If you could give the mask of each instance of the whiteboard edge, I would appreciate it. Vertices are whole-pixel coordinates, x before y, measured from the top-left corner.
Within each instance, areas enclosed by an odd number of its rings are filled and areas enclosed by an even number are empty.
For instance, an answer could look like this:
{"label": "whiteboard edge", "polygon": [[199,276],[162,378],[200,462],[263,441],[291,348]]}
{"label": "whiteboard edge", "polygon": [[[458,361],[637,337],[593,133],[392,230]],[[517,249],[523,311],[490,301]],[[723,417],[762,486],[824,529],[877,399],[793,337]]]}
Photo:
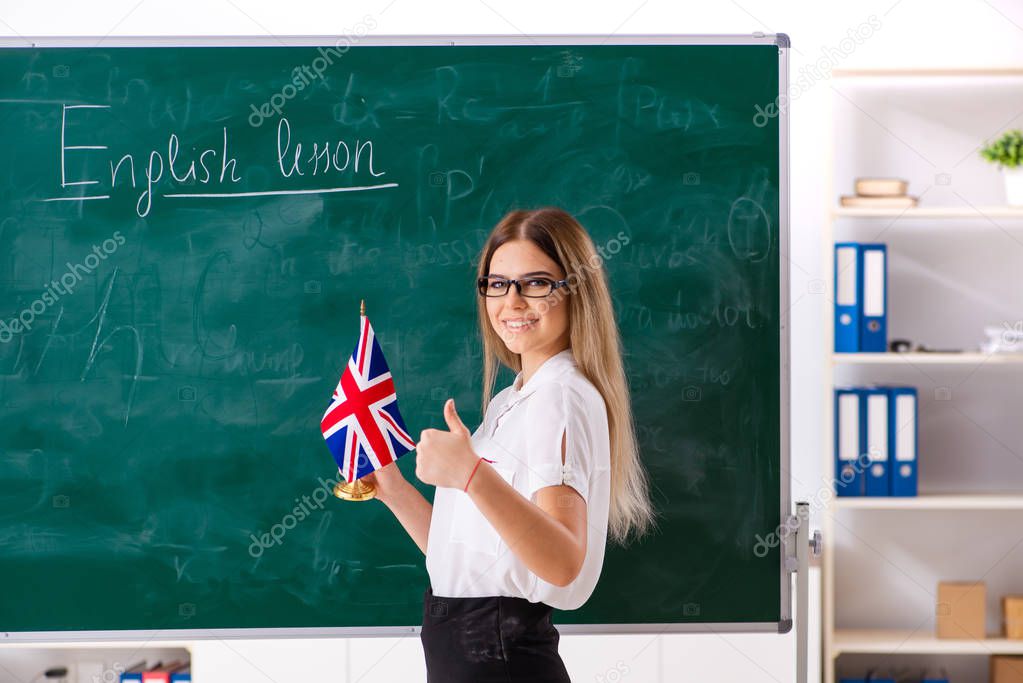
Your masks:
{"label": "whiteboard edge", "polygon": [[770,34],[757,32],[750,34],[539,34],[459,34],[435,35],[423,34],[339,35],[229,36],[21,36],[5,36],[0,39],[0,48],[107,47],[215,47],[270,46],[283,47],[322,46],[331,42],[339,43],[341,39],[351,39],[352,46],[390,46],[395,45],[418,46],[525,45],[726,45],[778,45],[786,50],[789,42],[787,34]]}
{"label": "whiteboard edge", "polygon": [[[790,169],[789,148],[790,144],[789,113],[789,52],[791,44],[787,34],[779,33],[778,37],[778,60],[779,112],[778,125],[779,147],[779,307],[780,349],[779,376],[780,440],[779,446],[780,514],[779,519],[783,521],[795,513],[791,499],[791,399],[790,386],[791,368],[790,349],[791,327],[791,305],[789,256],[790,252]],[[786,543],[779,546],[780,579],[780,604],[778,632],[785,633],[792,628],[793,621],[792,606],[792,576],[787,568]]]}
{"label": "whiteboard edge", "polygon": [[[23,645],[33,643],[57,645],[79,643],[145,643],[147,647],[161,647],[167,644],[185,644],[198,641],[278,638],[319,639],[362,637],[420,637],[421,625],[369,627],[202,629],[112,631],[0,632],[0,653],[6,646]],[[554,623],[562,635],[610,635],[688,633],[717,633],[740,634],[763,633],[784,633],[785,622],[712,623],[670,624],[657,623],[647,624],[560,624]]]}

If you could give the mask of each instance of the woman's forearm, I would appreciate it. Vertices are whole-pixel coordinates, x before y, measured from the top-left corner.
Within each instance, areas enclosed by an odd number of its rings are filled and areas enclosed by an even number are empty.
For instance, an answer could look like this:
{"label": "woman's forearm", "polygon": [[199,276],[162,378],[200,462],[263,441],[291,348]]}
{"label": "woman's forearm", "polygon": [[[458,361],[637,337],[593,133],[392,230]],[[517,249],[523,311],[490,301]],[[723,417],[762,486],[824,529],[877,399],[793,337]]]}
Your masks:
{"label": "woman's forearm", "polygon": [[414,486],[406,482],[398,491],[385,499],[380,499],[392,512],[425,556],[427,550],[429,530],[432,515],[432,506]]}
{"label": "woman's forearm", "polygon": [[522,495],[494,470],[482,462],[468,487],[470,497],[509,547],[530,570],[543,580],[558,586],[568,585],[579,573],[585,556],[585,540],[577,540],[568,527]]}

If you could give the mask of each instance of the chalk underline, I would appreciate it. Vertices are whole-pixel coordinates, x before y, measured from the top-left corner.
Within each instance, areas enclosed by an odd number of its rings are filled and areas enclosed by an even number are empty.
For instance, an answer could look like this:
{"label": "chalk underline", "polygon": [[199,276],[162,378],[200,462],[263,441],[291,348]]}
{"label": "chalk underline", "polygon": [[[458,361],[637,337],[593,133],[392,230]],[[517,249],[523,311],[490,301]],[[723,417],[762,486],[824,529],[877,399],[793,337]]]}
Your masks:
{"label": "chalk underline", "polygon": [[279,190],[248,192],[222,193],[171,193],[161,195],[165,197],[195,198],[204,197],[237,197],[305,194],[330,193],[379,189],[398,186],[398,183],[384,183],[384,184],[361,186],[341,187],[318,189],[292,190]]}
{"label": "chalk underline", "polygon": [[100,199],[109,199],[111,195],[101,195],[99,196],[90,196],[68,197],[47,198],[40,200],[44,202],[63,201],[80,201]]}
{"label": "chalk underline", "polygon": [[[399,183],[385,183],[375,185],[340,187],[298,190],[277,190],[250,192],[208,193],[173,193],[163,194],[162,197],[173,198],[203,198],[207,197],[216,198],[266,196],[296,195],[330,193],[381,189],[393,187],[397,187]],[[109,199],[110,195],[66,197],[47,198],[40,200],[44,202],[61,201],[83,201],[99,199]]]}

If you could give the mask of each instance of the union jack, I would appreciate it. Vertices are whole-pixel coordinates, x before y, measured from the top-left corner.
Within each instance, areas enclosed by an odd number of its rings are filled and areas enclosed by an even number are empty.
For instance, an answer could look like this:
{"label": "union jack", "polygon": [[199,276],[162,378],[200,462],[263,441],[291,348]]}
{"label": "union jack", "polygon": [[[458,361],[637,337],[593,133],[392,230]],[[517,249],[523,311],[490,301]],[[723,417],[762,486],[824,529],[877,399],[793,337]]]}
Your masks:
{"label": "union jack", "polygon": [[350,483],[394,461],[415,448],[415,443],[409,435],[399,410],[395,387],[389,369],[367,316],[361,315],[360,337],[336,388],[329,406],[321,421],[322,434],[343,478]]}

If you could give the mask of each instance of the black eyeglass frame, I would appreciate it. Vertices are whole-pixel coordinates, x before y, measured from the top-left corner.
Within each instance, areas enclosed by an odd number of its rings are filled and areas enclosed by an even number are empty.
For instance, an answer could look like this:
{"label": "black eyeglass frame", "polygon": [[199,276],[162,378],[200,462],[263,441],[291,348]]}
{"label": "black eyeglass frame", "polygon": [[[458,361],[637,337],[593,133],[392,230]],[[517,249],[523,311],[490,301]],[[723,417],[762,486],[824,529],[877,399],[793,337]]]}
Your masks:
{"label": "black eyeglass frame", "polygon": [[[530,298],[544,298],[551,295],[558,289],[568,285],[568,279],[556,280],[541,276],[534,276],[532,277],[522,278],[522,281],[535,280],[543,280],[551,283],[551,291],[546,294],[540,295],[529,295],[523,294],[521,285],[519,279],[495,278],[496,281],[508,283],[514,285],[519,296]],[[490,276],[484,276],[477,279],[477,290],[480,296],[487,298],[499,298],[507,295],[511,288],[509,287],[501,294],[492,296],[485,293],[484,288],[484,283],[489,282]]]}

